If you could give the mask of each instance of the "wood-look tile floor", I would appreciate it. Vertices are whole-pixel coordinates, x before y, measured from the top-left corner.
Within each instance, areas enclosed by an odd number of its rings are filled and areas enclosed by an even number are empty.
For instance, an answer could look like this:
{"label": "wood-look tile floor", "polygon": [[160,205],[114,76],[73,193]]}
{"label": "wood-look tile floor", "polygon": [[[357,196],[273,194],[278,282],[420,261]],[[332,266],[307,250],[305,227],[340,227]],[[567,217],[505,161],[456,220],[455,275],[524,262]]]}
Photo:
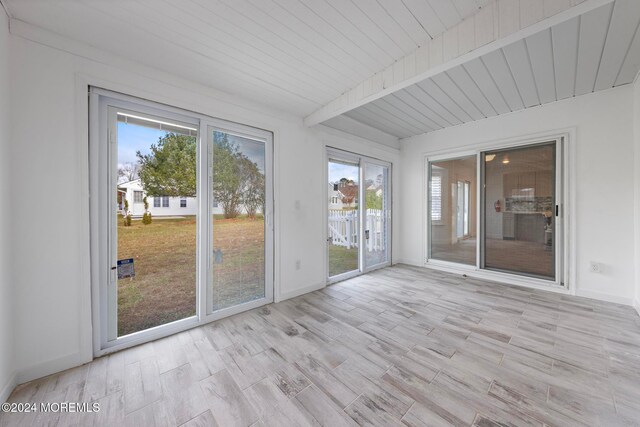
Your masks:
{"label": "wood-look tile floor", "polygon": [[20,386],[10,397],[11,402],[98,402],[102,411],[92,414],[1,414],[1,425],[209,426],[400,425],[553,426],[640,425],[640,319],[631,307],[486,282],[428,270],[399,266],[374,272],[282,303],[269,305],[183,333],[95,360],[89,364]]}

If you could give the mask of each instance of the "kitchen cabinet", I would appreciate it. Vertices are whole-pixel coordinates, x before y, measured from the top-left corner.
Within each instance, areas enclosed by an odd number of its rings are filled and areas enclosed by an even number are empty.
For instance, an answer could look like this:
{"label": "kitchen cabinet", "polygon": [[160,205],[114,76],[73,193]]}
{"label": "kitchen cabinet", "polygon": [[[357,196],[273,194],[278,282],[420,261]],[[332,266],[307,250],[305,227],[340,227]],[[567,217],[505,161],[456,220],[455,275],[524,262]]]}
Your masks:
{"label": "kitchen cabinet", "polygon": [[540,171],[536,172],[528,172],[504,174],[503,177],[503,198],[510,198],[519,195],[525,195],[520,193],[520,190],[530,188],[534,188],[534,197],[551,197],[553,194],[553,180],[551,171]]}
{"label": "kitchen cabinet", "polygon": [[536,192],[536,196],[541,197],[551,197],[553,194],[553,180],[552,171],[541,171],[536,173],[535,180]]}
{"label": "kitchen cabinet", "polygon": [[503,174],[503,194],[504,198],[508,198],[513,196],[514,190],[518,190],[518,174]]}

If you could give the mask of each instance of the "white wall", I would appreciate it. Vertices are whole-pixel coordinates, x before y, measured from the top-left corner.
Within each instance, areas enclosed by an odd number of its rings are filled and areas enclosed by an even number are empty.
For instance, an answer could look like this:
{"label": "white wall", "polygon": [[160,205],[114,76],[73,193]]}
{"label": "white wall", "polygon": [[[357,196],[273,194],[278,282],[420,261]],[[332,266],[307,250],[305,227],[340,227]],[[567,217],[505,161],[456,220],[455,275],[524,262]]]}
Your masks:
{"label": "white wall", "polygon": [[[559,129],[575,127],[575,159],[571,159],[575,167],[576,187],[575,202],[574,235],[576,251],[576,289],[578,294],[631,304],[634,294],[634,217],[634,177],[633,102],[633,86],[617,88],[462,125],[402,140],[401,173],[403,203],[399,210],[401,214],[400,259],[410,264],[423,265],[424,225],[423,216],[423,153],[460,147],[473,148],[473,144],[519,137]],[[599,274],[589,272],[589,261],[602,263],[603,272]]]}
{"label": "white wall", "polygon": [[[310,130],[303,126],[302,120],[142,66],[16,22],[12,29],[11,69],[13,73],[12,92],[15,102],[12,106],[14,183],[12,194],[12,209],[22,213],[12,224],[13,258],[17,299],[15,306],[16,328],[16,352],[20,382],[54,372],[90,360],[92,351],[90,313],[88,186],[86,92],[84,82],[217,117],[274,131],[275,168],[276,297],[286,298],[323,286],[325,282],[323,212],[326,196],[324,143],[396,162],[399,151],[332,131]],[[47,216],[35,207],[49,206]],[[295,260],[300,260],[300,270],[295,270]],[[295,200],[300,200],[300,210],[295,209]],[[43,44],[55,44],[57,50]]]}
{"label": "white wall", "polygon": [[14,346],[13,323],[13,287],[12,276],[9,268],[11,264],[10,258],[11,250],[9,235],[11,224],[10,216],[12,208],[9,191],[11,182],[9,151],[10,134],[9,129],[9,35],[8,18],[0,5],[0,402],[4,402],[13,385],[13,352]]}

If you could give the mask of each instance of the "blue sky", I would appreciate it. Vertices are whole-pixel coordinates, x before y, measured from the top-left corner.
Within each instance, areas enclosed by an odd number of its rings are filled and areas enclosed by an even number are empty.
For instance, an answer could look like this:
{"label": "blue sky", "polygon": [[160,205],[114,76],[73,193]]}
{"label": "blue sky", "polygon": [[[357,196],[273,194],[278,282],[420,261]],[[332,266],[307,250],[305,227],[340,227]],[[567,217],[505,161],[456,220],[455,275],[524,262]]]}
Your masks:
{"label": "blue sky", "polygon": [[[329,165],[329,182],[332,183],[339,181],[341,178],[345,177],[356,182],[358,181],[358,167],[354,165],[348,165],[330,162]],[[376,182],[378,175],[382,174],[384,170],[383,167],[375,165],[370,165],[365,168],[365,182],[370,180]]]}
{"label": "blue sky", "polygon": [[[150,151],[150,146],[158,142],[159,138],[165,136],[168,132],[133,124],[127,124],[122,122],[118,122],[118,164],[135,163],[139,162],[135,153],[139,151],[143,154],[148,154]],[[264,143],[232,135],[229,135],[229,140],[237,145],[240,151],[257,164],[259,169],[264,172],[265,164],[265,154]]]}
{"label": "blue sky", "polygon": [[118,161],[119,165],[127,163],[137,163],[136,151],[140,150],[142,154],[149,154],[151,144],[157,143],[159,138],[165,136],[167,132],[142,126],[118,122]]}
{"label": "blue sky", "polygon": [[356,182],[358,181],[358,166],[352,165],[348,165],[337,163],[329,162],[329,166],[328,173],[329,182],[333,183],[338,181],[342,178],[346,178],[352,180]]}

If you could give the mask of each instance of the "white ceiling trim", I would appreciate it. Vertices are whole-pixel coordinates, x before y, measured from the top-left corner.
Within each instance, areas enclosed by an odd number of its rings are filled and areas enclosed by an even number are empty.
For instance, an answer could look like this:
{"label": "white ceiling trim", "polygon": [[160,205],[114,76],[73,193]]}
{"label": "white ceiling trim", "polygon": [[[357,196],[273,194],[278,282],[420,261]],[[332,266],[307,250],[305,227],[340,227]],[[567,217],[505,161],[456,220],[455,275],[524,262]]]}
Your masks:
{"label": "white ceiling trim", "polygon": [[[479,12],[455,26],[380,72],[375,74],[306,117],[304,121],[306,126],[312,126],[362,106],[492,52],[503,48],[513,43],[615,1],[611,0],[494,0]],[[470,31],[471,21],[475,31]]]}

